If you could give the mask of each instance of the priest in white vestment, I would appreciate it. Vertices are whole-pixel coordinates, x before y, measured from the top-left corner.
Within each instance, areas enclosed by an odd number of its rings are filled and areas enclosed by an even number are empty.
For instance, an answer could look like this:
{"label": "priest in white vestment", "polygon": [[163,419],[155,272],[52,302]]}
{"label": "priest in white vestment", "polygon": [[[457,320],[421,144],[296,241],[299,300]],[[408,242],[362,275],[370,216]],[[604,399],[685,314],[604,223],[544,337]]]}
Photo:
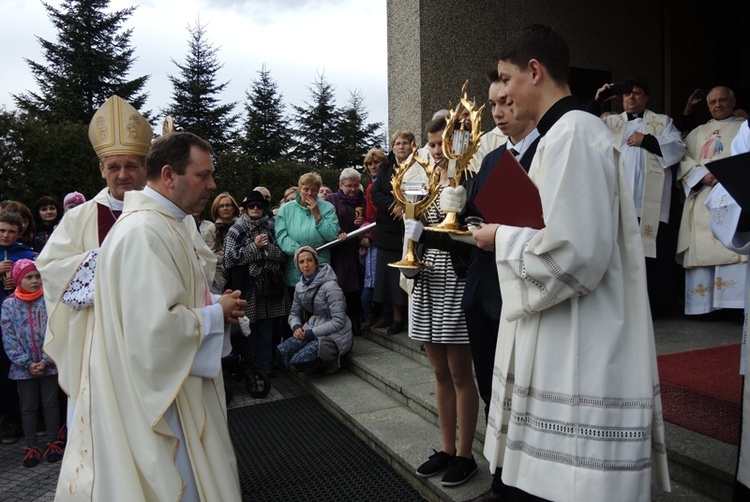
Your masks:
{"label": "priest in white vestment", "polygon": [[78,400],[57,488],[56,500],[189,501],[237,501],[241,498],[236,459],[228,431],[220,358],[229,352],[227,323],[236,323],[245,302],[239,299],[239,291],[219,296],[210,293],[190,215],[205,206],[215,188],[211,145],[189,133],[170,133],[154,141],[147,159],[148,187],[126,194],[123,213],[101,247],[95,276],[94,303],[96,321],[83,367]]}
{"label": "priest in white vestment", "polygon": [[[711,191],[706,201],[706,206],[710,213],[710,226],[715,237],[730,250],[745,255],[750,254],[750,217],[746,208],[742,209],[721,184],[717,184]],[[738,456],[738,462],[734,490],[733,500],[750,500],[750,387],[746,381],[747,335],[748,325],[748,312],[750,312],[750,293],[747,289],[750,278],[745,278],[745,319],[742,332],[741,359],[740,372],[743,376],[743,387],[741,435]],[[743,153],[750,152],[750,129],[746,120],[731,145],[731,155]],[[750,274],[750,268],[746,268],[746,274]]]}
{"label": "priest in white vestment", "polygon": [[708,210],[705,205],[708,194],[717,181],[703,164],[731,155],[730,147],[744,120],[733,113],[736,102],[733,91],[723,85],[712,88],[705,99],[713,119],[694,129],[685,139],[687,150],[680,164],[679,176],[686,198],[684,205],[677,246],[677,260],[685,269],[685,314],[690,315],[706,314],[721,308],[740,309],[744,307],[745,279],[747,256],[738,254],[725,248],[711,233]]}
{"label": "priest in white vestment", "polygon": [[[145,183],[146,175],[145,159],[153,136],[152,129],[144,117],[126,101],[117,96],[111,96],[95,113],[89,127],[89,138],[100,161],[99,169],[107,184],[94,198],[67,212],[35,262],[44,281],[44,296],[49,315],[44,350],[56,363],[59,374],[59,384],[69,397],[67,418],[71,418],[78,392],[85,341],[93,329],[92,288],[88,288],[88,294],[82,292],[84,283],[93,286],[93,270],[98,249],[122,210],[124,193],[130,190],[140,190]],[[75,293],[65,294],[72,285],[82,286]]]}
{"label": "priest in white vestment", "polygon": [[[669,221],[673,181],[673,174],[670,168],[681,160],[686,150],[680,132],[675,126],[671,118],[666,115],[656,113],[646,108],[649,100],[649,87],[647,82],[636,78],[629,78],[624,81],[632,86],[632,92],[622,95],[623,114],[605,116],[604,122],[610,130],[620,151],[637,216],[640,220],[640,232],[647,261],[647,278],[651,305],[669,307],[676,304],[676,292],[674,286],[674,246],[669,230]],[[597,102],[601,92],[612,85],[608,83],[597,91]]]}
{"label": "priest in white vestment", "polygon": [[497,71],[504,86],[500,94],[510,102],[516,119],[534,119],[541,137],[529,174],[540,195],[545,228],[537,229],[485,223],[472,232],[480,247],[495,253],[503,302],[493,378],[493,391],[484,450],[492,471],[502,467],[502,480],[507,486],[550,501],[650,501],[652,480],[669,492],[669,481],[653,332],[647,295],[643,248],[629,188],[611,134],[597,117],[581,111],[567,84],[568,46],[553,29],[535,24],[512,36],[501,49]]}

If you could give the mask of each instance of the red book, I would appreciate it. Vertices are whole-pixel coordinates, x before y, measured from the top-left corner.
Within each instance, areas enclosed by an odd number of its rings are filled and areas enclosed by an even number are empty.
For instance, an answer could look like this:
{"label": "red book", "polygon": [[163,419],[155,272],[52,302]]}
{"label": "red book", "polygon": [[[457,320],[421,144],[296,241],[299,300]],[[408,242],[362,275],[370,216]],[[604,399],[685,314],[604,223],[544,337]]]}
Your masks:
{"label": "red book", "polygon": [[474,203],[487,223],[497,223],[503,225],[541,229],[545,227],[540,196],[537,188],[531,180],[526,172],[513,155],[506,150],[477,195]]}

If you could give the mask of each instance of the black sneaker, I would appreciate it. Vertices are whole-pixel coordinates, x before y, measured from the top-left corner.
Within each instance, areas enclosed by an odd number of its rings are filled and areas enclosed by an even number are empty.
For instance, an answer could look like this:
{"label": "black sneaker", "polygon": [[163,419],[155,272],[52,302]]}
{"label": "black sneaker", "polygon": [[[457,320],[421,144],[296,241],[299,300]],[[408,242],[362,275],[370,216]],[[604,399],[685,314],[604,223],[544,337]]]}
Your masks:
{"label": "black sneaker", "polygon": [[47,448],[43,456],[50,463],[54,463],[59,461],[62,459],[63,455],[64,444],[59,439],[51,443],[47,443]]}
{"label": "black sneaker", "polygon": [[442,451],[439,452],[433,449],[434,454],[429,457],[428,460],[418,467],[416,471],[416,474],[421,477],[430,477],[446,469],[452,462],[455,457]]}
{"label": "black sneaker", "polygon": [[20,424],[14,423],[5,423],[2,428],[2,444],[13,444],[21,438],[22,434],[22,429]]}
{"label": "black sneaker", "polygon": [[458,486],[464,483],[478,471],[477,464],[473,458],[468,458],[456,456],[441,480],[441,484],[444,486]]}
{"label": "black sneaker", "polygon": [[39,464],[41,455],[40,451],[37,447],[33,446],[28,446],[23,448],[25,455],[23,461],[23,466],[29,468],[34,467]]}

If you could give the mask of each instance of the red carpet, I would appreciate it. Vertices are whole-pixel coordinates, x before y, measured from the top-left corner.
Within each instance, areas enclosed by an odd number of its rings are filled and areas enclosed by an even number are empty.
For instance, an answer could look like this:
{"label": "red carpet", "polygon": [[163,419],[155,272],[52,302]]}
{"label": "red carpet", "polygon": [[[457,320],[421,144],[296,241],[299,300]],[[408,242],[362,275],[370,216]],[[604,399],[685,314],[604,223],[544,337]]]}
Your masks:
{"label": "red carpet", "polygon": [[658,361],[664,416],[666,421],[731,444],[737,444],[739,435],[741,400],[741,378],[739,374],[740,344],[659,356]]}

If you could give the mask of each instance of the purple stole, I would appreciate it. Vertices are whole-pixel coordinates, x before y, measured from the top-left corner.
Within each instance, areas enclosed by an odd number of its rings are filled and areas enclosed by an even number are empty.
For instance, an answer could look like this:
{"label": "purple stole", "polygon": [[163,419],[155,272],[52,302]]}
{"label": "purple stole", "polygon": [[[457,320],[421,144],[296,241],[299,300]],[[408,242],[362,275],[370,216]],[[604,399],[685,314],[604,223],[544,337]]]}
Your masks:
{"label": "purple stole", "polygon": [[121,214],[121,211],[111,210],[108,206],[98,203],[97,204],[97,212],[98,232],[99,244],[102,244],[109,231]]}

